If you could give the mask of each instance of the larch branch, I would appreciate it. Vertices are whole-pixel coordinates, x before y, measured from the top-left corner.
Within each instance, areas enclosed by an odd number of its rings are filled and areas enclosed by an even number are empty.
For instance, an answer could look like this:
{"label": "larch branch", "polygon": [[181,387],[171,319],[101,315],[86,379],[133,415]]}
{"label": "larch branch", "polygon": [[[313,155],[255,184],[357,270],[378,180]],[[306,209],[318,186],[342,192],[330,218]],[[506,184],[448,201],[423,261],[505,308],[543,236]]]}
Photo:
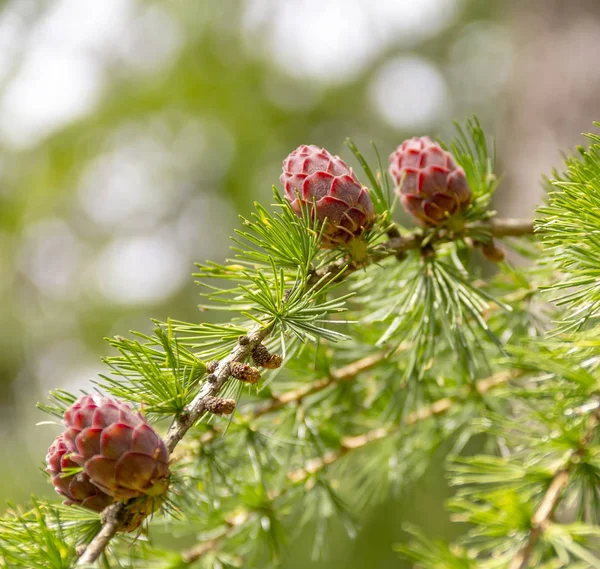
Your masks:
{"label": "larch branch", "polygon": [[[304,482],[311,476],[333,464],[353,451],[360,449],[385,438],[390,435],[408,425],[412,425],[435,416],[441,415],[450,410],[453,404],[467,394],[469,390],[465,389],[458,396],[441,398],[430,405],[424,408],[409,414],[401,425],[396,424],[372,430],[359,435],[342,438],[340,449],[327,453],[322,457],[307,461],[302,468],[289,472],[287,478],[296,485]],[[245,512],[237,515],[218,536],[209,540],[198,544],[184,551],[181,556],[185,562],[190,563],[200,558],[204,554],[217,549],[222,540],[230,536],[242,525],[252,518],[250,512]],[[495,388],[504,384],[510,380],[519,377],[523,372],[517,370],[500,372],[477,382],[474,387],[475,391],[482,395]],[[285,491],[271,497],[271,499],[280,498]]]}
{"label": "larch branch", "polygon": [[[403,423],[378,428],[359,435],[343,438],[339,449],[327,453],[322,457],[315,458],[307,462],[304,467],[289,474],[288,478],[295,482],[299,482],[338,460],[349,452],[366,446],[372,443],[383,439],[406,426],[446,413],[456,401],[461,399],[469,393],[469,388],[464,388],[458,396],[441,398],[428,406],[417,410],[407,415]],[[518,370],[503,371],[481,380],[476,383],[474,389],[481,395],[498,386],[523,374]]]}
{"label": "larch branch", "polygon": [[[165,438],[165,445],[171,454],[176,446],[186,433],[206,411],[205,402],[211,397],[216,397],[229,378],[231,364],[245,360],[258,345],[266,338],[270,331],[269,327],[257,325],[246,335],[243,343],[239,342],[229,355],[220,361],[218,367],[211,376],[211,380],[204,383],[200,392],[184,412],[173,421]],[[103,513],[104,524],[101,530],[93,539],[79,558],[78,565],[84,565],[93,562],[100,556],[119,529],[121,517],[126,508],[122,502],[110,506]],[[420,249],[424,236],[420,229],[403,236],[393,237],[379,247],[379,252],[369,260],[373,263],[393,255],[397,256],[412,249]],[[515,219],[494,219],[488,222],[473,224],[470,229],[487,228],[495,237],[522,236],[533,233],[533,225],[530,221]],[[344,260],[313,274],[307,284],[311,287],[325,277],[327,281],[342,278],[364,266],[355,266]],[[452,235],[440,235],[434,242],[450,241]],[[297,393],[292,397],[304,397],[310,394]],[[325,387],[318,387],[313,393]],[[280,405],[274,404],[279,409],[284,403]]]}
{"label": "larch branch", "polygon": [[[246,336],[242,336],[235,347],[228,356],[221,360],[211,377],[211,381],[205,381],[200,392],[181,415],[174,419],[164,440],[169,453],[172,453],[176,446],[185,434],[206,411],[205,403],[208,399],[216,396],[230,377],[230,364],[245,360],[269,333],[269,327],[256,325]],[[110,541],[118,531],[122,521],[122,514],[125,509],[125,505],[122,501],[106,508],[103,513],[104,522],[101,530],[93,539],[79,558],[78,565],[85,565],[95,561],[102,553]]]}
{"label": "larch branch", "polygon": [[79,566],[84,566],[94,562],[104,552],[110,541],[116,534],[122,522],[126,507],[126,502],[119,502],[104,510],[103,515],[103,526],[99,532],[90,543],[80,557],[77,564]]}
{"label": "larch branch", "polygon": [[388,356],[390,350],[384,350],[367,356],[332,371],[330,375],[322,378],[307,385],[287,392],[280,395],[273,395],[270,399],[263,403],[255,405],[249,413],[250,417],[257,418],[269,413],[274,412],[287,405],[300,403],[305,398],[321,391],[331,386],[350,381],[363,372],[371,369]]}
{"label": "larch branch", "polygon": [[[571,471],[575,463],[572,459],[556,473],[544,495],[540,504],[533,514],[530,524],[531,528],[526,542],[513,559],[508,569],[524,569],[528,567],[530,558],[540,538],[551,523],[553,514],[560,501],[562,493],[569,481]],[[587,430],[580,442],[580,447],[585,447],[591,439],[598,425],[600,418],[600,408],[596,410],[590,417]],[[573,449],[570,459],[577,455],[580,449]]]}

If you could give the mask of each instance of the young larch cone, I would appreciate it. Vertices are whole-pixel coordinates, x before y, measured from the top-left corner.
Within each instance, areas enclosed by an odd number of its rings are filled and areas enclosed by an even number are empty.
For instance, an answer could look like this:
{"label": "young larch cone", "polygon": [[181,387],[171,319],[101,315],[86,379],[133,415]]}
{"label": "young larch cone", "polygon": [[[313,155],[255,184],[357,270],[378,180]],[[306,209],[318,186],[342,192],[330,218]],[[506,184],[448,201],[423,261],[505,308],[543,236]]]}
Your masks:
{"label": "young larch cone", "polygon": [[276,354],[271,354],[267,348],[267,347],[262,344],[256,346],[251,354],[254,365],[268,369],[276,369],[280,367],[283,361],[283,359],[280,355]]}
{"label": "young larch cone", "polygon": [[46,458],[46,471],[50,474],[52,482],[57,492],[66,498],[65,505],[71,505],[75,504],[99,512],[114,502],[114,498],[105,493],[92,483],[88,475],[82,471],[75,473],[69,474],[68,469],[77,469],[78,465],[69,459],[70,451],[62,433],[56,439],[49,448]]}
{"label": "young larch cone", "polygon": [[68,452],[68,460],[82,468],[92,484],[110,496],[119,499],[128,499],[144,495],[159,496],[166,492],[169,482],[168,453],[163,441],[141,414],[136,412],[126,403],[97,395],[87,395],[82,397],[64,412],[64,421],[67,429],[61,436]]}
{"label": "young larch cone", "polygon": [[322,248],[333,248],[359,237],[374,221],[375,213],[368,189],[361,184],[352,170],[339,157],[331,155],[326,149],[312,145],[302,145],[292,152],[283,162],[283,171],[280,180],[285,190],[285,196],[298,216],[302,216],[302,208],[306,206],[314,217],[320,221],[327,219],[322,236]]}
{"label": "young larch cone", "polygon": [[427,136],[406,140],[391,154],[389,171],[396,184],[396,191],[405,210],[426,226],[436,226],[442,223],[448,218],[464,211],[471,201],[472,195],[462,168],[458,167],[451,153],[447,151]]}

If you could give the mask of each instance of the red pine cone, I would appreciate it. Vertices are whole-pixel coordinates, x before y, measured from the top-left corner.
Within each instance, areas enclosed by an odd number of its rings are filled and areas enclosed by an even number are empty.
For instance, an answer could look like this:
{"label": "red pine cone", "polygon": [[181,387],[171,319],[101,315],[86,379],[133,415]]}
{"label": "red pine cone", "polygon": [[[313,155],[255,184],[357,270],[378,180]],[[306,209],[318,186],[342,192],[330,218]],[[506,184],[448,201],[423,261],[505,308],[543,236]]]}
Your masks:
{"label": "red pine cone", "polygon": [[352,170],[337,156],[333,156],[326,150],[313,145],[302,145],[292,152],[283,162],[283,171],[280,180],[285,189],[285,195],[298,216],[302,215],[302,207],[309,206],[312,214],[320,221],[327,219],[323,232],[322,247],[327,248],[334,248],[343,243],[347,243],[360,236],[372,223],[375,217],[374,208],[367,188],[362,186]]}
{"label": "red pine cone", "polygon": [[48,461],[49,467],[54,470],[56,449],[51,453],[54,446],[61,449],[64,444],[68,453],[67,459],[61,454],[61,459],[83,468],[91,483],[106,494],[118,499],[128,499],[143,495],[158,496],[167,491],[169,474],[168,453],[163,441],[140,413],[135,412],[128,404],[98,395],[85,395],[64,412],[64,421],[67,428],[50,449],[48,456],[52,458],[52,464]]}
{"label": "red pine cone", "polygon": [[464,211],[471,201],[472,195],[463,170],[457,166],[452,155],[428,137],[424,136],[406,140],[389,156],[390,166],[389,171],[396,184],[396,190],[406,211],[412,215],[425,226],[437,226],[449,217]]}
{"label": "red pine cone", "polygon": [[47,467],[46,471],[50,473],[52,482],[57,492],[66,498],[64,504],[69,505],[75,504],[99,512],[112,503],[114,499],[92,484],[88,475],[84,472],[68,475],[63,474],[65,470],[71,468],[78,468],[77,464],[70,460],[68,447],[63,435],[61,433],[49,448],[46,458]]}

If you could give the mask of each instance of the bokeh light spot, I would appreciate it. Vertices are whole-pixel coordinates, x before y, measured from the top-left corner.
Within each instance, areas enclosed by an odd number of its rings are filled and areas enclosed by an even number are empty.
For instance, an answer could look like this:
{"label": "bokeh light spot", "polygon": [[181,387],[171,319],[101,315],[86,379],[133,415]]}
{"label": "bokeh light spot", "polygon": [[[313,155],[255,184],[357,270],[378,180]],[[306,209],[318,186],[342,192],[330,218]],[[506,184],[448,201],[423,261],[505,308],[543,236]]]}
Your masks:
{"label": "bokeh light spot", "polygon": [[393,59],[385,64],[373,77],[369,90],[372,104],[386,122],[397,128],[424,128],[438,120],[446,109],[448,102],[448,94],[445,80],[436,66],[428,61],[419,57],[413,56]]}
{"label": "bokeh light spot", "polygon": [[467,26],[450,50],[450,63],[449,67],[452,81],[456,89],[460,91],[460,102],[467,106],[479,102],[485,102],[488,98],[498,94],[508,80],[512,67],[513,48],[508,30],[497,24],[482,22],[473,22]]}
{"label": "bokeh light spot", "polygon": [[132,305],[139,304],[154,303],[169,297],[179,290],[187,281],[193,267],[188,264],[187,257],[180,252],[172,236],[158,232],[157,234],[118,239],[109,244],[100,254],[96,264],[95,279],[97,288],[102,295],[112,302]]}

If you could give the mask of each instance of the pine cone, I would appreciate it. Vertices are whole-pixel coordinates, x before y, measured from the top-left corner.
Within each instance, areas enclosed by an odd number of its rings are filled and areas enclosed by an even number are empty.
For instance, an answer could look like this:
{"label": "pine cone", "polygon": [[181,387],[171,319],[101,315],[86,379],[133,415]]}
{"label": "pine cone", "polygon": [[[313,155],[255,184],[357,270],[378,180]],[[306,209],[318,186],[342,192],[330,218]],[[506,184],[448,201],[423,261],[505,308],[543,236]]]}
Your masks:
{"label": "pine cone", "polygon": [[428,137],[424,136],[404,141],[390,156],[390,173],[396,184],[396,190],[406,211],[412,215],[425,226],[437,226],[449,217],[464,211],[471,201],[472,195],[463,170],[457,166],[452,155]]}
{"label": "pine cone", "polygon": [[333,156],[326,150],[313,145],[301,145],[283,161],[283,171],[280,180],[285,189],[285,195],[298,216],[302,215],[302,207],[309,207],[312,214],[320,221],[328,219],[323,231],[322,248],[334,248],[343,243],[347,243],[360,236],[372,223],[375,217],[374,208],[367,188],[361,185],[354,173],[339,157]]}
{"label": "pine cone", "polygon": [[65,411],[64,418],[67,429],[57,440],[62,439],[68,453],[68,460],[78,466],[83,468],[91,483],[108,495],[118,499],[128,499],[143,495],[156,496],[164,494],[168,486],[168,452],[162,440],[141,414],[137,413],[126,403],[97,395],[85,395]]}
{"label": "pine cone", "polygon": [[91,482],[89,477],[84,471],[65,476],[64,470],[71,468],[78,468],[77,464],[70,460],[68,447],[63,435],[61,433],[49,448],[46,458],[47,472],[51,475],[51,479],[56,491],[66,498],[65,505],[71,505],[75,504],[99,512],[112,503],[115,499],[106,494]]}

